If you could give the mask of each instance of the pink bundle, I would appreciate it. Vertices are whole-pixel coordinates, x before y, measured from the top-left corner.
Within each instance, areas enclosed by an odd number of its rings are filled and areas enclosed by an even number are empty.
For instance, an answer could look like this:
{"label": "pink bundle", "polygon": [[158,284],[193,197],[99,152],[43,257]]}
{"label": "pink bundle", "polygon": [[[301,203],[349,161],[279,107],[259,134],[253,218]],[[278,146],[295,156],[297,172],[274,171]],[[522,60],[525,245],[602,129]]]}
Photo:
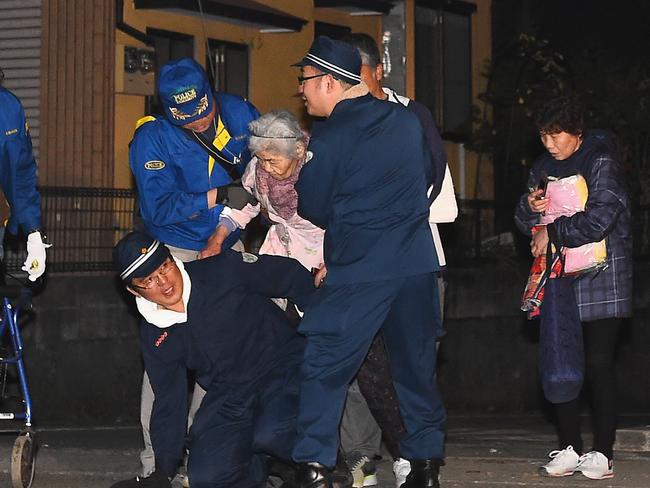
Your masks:
{"label": "pink bundle", "polygon": [[[584,211],[588,196],[588,189],[586,181],[582,175],[574,175],[563,178],[557,178],[549,177],[546,188],[545,197],[549,199],[549,204],[539,223],[545,226],[561,216],[571,216],[578,212]],[[598,242],[589,243],[575,248],[561,248],[565,257],[564,274],[573,274],[606,268],[607,253],[605,239]]]}

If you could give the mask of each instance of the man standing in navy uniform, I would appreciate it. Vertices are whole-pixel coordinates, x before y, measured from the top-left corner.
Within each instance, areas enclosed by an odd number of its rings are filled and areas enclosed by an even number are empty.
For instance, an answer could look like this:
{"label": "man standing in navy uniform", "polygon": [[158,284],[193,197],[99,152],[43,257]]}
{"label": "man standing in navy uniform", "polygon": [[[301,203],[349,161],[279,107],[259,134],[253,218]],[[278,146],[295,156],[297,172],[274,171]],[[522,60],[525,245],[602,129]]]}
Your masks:
{"label": "man standing in navy uniform", "polygon": [[338,427],[348,385],[357,372],[377,331],[382,328],[390,357],[394,381],[407,433],[400,443],[400,454],[411,461],[412,470],[402,487],[437,487],[440,460],[443,456],[443,447],[445,412],[435,382],[436,337],[441,333],[439,304],[435,273],[439,267],[427,219],[429,210],[427,189],[431,184],[440,185],[433,177],[431,155],[425,144],[422,128],[416,116],[403,107],[375,99],[360,78],[361,59],[356,49],[346,43],[319,36],[313,43],[308,54],[296,65],[301,67],[300,89],[308,114],[328,118],[323,123],[315,125],[309,146],[311,160],[303,167],[297,186],[300,215],[325,229],[325,266],[316,278],[324,280],[306,310],[299,329],[308,338],[303,365],[297,442],[292,457],[301,464],[299,488],[330,488],[338,447]]}
{"label": "man standing in navy uniform", "polygon": [[[50,246],[44,244],[41,235],[41,198],[37,188],[37,167],[32,150],[32,144],[26,121],[24,109],[16,96],[6,89],[0,86],[0,184],[10,208],[11,216],[6,227],[12,233],[17,233],[20,228],[27,237],[27,258],[22,269],[27,272],[30,281],[35,281],[45,272],[46,254],[45,248]],[[5,221],[0,223],[2,230],[0,240],[0,260],[2,257],[1,250]],[[5,76],[0,69],[0,83]]]}

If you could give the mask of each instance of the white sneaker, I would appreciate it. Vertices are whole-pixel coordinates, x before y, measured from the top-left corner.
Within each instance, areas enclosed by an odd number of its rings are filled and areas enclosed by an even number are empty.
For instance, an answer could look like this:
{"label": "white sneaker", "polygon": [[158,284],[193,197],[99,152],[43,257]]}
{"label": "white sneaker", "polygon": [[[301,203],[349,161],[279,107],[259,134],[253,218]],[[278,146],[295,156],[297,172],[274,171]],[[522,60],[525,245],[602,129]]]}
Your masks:
{"label": "white sneaker", "polygon": [[550,452],[549,455],[551,461],[542,467],[540,469],[540,474],[544,476],[558,477],[569,476],[573,475],[579,463],[579,457],[571,445],[562,450],[555,450]]}
{"label": "white sneaker", "polygon": [[580,471],[585,477],[596,480],[614,478],[613,461],[609,459],[601,453],[597,451],[592,451],[581,456],[580,456],[578,465],[575,471]]}
{"label": "white sneaker", "polygon": [[411,466],[409,461],[403,458],[398,458],[393,464],[393,472],[395,476],[396,482],[396,488],[399,488],[405,483],[407,475],[411,472]]}

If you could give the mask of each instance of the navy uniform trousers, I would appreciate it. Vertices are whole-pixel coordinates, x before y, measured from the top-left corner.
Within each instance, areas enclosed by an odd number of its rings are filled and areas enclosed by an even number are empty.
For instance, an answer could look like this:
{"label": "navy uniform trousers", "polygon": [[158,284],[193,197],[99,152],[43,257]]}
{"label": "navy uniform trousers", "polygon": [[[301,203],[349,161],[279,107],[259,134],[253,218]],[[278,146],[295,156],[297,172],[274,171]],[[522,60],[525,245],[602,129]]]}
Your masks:
{"label": "navy uniform trousers", "polygon": [[277,367],[252,384],[243,385],[239,388],[229,388],[225,391],[219,388],[208,389],[190,429],[190,451],[188,463],[188,477],[192,488],[261,488],[265,486],[266,472],[266,453],[285,460],[291,460],[291,452],[296,436],[296,423],[299,395],[299,357],[288,369],[285,364]]}
{"label": "navy uniform trousers", "polygon": [[339,443],[338,428],[348,386],[358,371],[378,330],[383,331],[401,411],[407,434],[400,442],[400,456],[410,459],[443,458],[444,426],[446,415],[435,380],[436,339],[441,332],[441,325],[437,283],[434,272],[378,282],[339,285],[327,285],[327,281],[317,291],[306,310],[298,330],[308,337],[301,373],[300,400],[298,419],[298,437],[293,453],[294,460],[300,462],[315,461],[329,467],[334,466]]}

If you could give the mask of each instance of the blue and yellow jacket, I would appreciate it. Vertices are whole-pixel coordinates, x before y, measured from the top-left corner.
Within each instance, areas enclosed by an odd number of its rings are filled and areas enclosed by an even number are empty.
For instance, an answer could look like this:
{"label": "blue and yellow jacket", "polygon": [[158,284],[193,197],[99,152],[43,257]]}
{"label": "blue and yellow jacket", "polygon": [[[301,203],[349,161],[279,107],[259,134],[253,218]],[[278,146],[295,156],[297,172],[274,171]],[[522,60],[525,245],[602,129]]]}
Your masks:
{"label": "blue and yellow jacket", "polygon": [[[156,118],[149,116],[139,121],[133,140],[130,145],[130,165],[137,185],[141,215],[148,232],[158,240],[176,247],[195,250],[202,250],[218,223],[222,205],[209,209],[206,196],[208,190],[232,182],[232,178],[205,150],[178,127],[173,125],[164,117]],[[216,93],[217,114],[215,118],[218,126],[213,144],[236,165],[237,170],[241,175],[250,158],[247,146],[249,136],[248,124],[260,116],[252,104],[235,95],[223,93]]]}
{"label": "blue and yellow jacket", "polygon": [[0,184],[11,210],[11,217],[6,228],[12,233],[17,233],[19,225],[26,234],[41,228],[41,199],[36,187],[37,181],[37,166],[33,155],[31,142],[22,105],[14,94],[0,86]]}

